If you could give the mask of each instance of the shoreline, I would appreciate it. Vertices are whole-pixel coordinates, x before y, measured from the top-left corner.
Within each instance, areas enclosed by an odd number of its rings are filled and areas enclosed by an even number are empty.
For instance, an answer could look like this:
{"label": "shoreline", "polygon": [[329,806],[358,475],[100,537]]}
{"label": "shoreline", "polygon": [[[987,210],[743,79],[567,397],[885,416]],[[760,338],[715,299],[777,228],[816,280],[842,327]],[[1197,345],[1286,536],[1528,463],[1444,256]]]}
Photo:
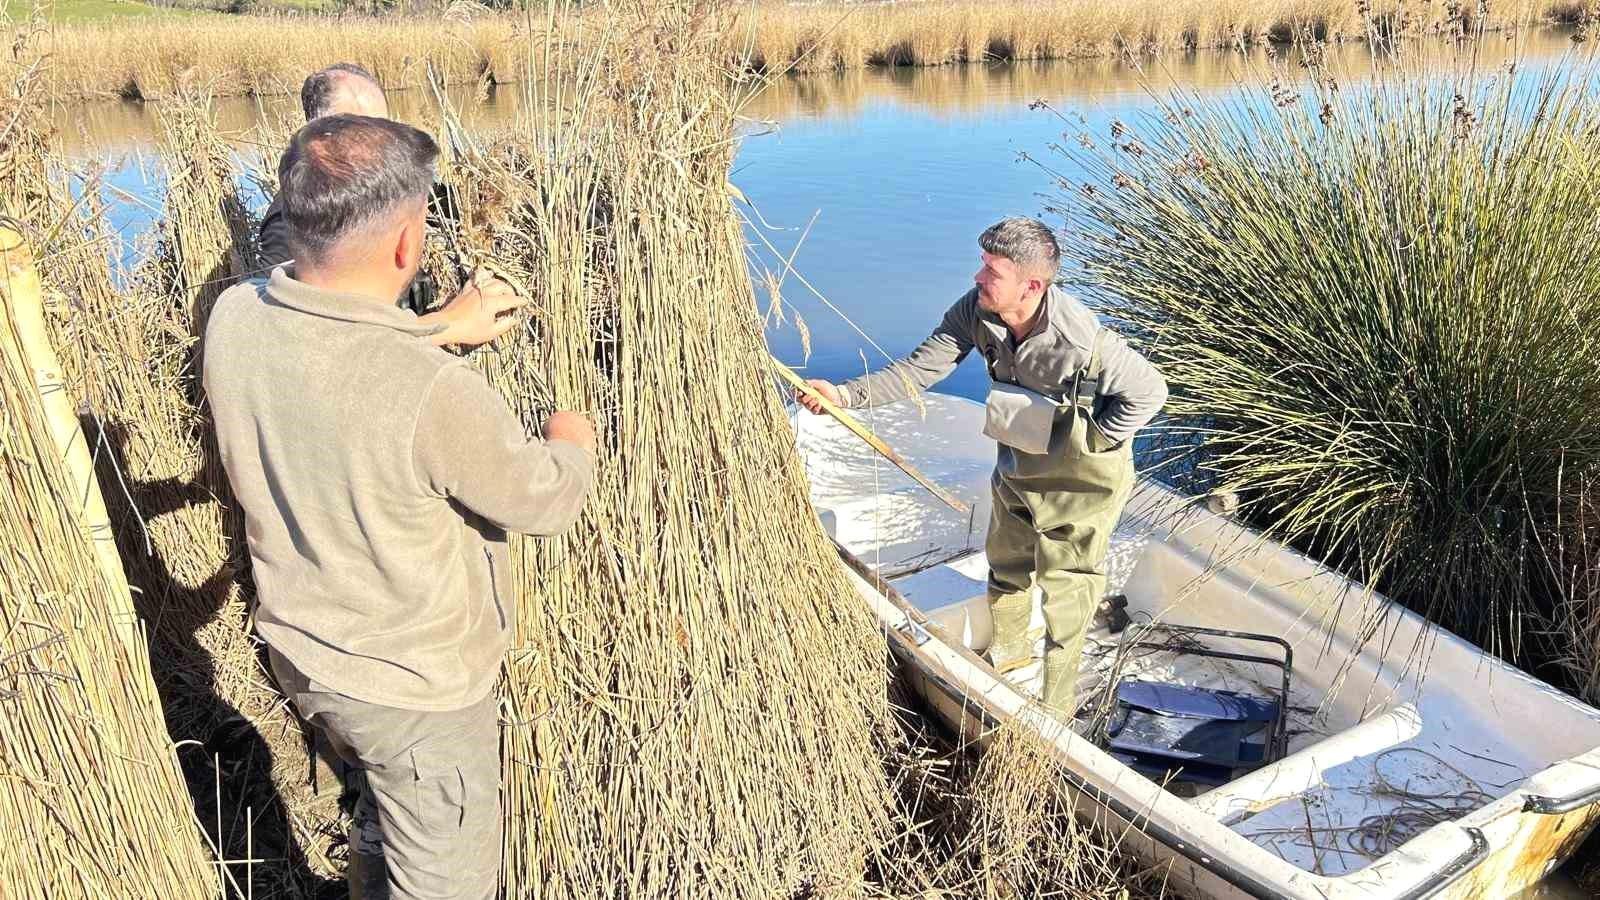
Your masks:
{"label": "shoreline", "polygon": [[[735,11],[719,50],[730,76],[755,77],[999,63],[1123,58],[1151,60],[1174,54],[1241,51],[1318,42],[1341,44],[1487,33],[1503,34],[1531,28],[1584,27],[1585,6],[1565,0],[1519,0],[1503,12],[1477,22],[1469,14],[1420,16],[1381,10],[1362,15],[1345,0],[1260,0],[1226,10],[1186,8],[1175,10],[1157,0],[1087,0],[1073,4],[1043,5],[1015,0],[985,4],[962,0],[930,0],[914,4],[760,5]],[[200,17],[44,25],[41,39],[51,51],[45,72],[52,97],[67,101],[125,100],[158,101],[200,87],[215,97],[271,98],[296,94],[303,74],[338,60],[356,61],[375,73],[388,91],[425,87],[431,74],[447,85],[505,86],[522,82],[526,72],[542,70],[549,46],[614,39],[612,23],[582,14],[561,20],[493,14],[470,19],[218,15]]]}

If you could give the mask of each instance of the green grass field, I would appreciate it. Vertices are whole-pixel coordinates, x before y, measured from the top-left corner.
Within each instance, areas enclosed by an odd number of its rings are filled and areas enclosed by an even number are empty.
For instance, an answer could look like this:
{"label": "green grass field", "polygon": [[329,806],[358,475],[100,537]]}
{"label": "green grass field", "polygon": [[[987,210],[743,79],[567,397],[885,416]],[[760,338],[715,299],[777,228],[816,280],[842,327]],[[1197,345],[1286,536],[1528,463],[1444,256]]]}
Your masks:
{"label": "green grass field", "polygon": [[[87,22],[113,20],[147,16],[182,16],[195,14],[192,10],[163,8],[132,0],[41,0],[40,5],[47,20],[55,22]],[[3,5],[5,17],[12,22],[19,22],[29,17],[35,4],[34,0],[0,0]]]}

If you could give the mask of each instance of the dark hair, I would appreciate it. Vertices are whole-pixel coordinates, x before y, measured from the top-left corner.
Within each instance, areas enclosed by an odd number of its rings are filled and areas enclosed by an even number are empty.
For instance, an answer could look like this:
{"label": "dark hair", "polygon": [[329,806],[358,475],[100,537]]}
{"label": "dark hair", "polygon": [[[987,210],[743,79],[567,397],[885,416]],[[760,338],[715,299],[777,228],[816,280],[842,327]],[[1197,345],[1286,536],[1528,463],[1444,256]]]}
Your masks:
{"label": "dark hair", "polygon": [[1060,251],[1058,241],[1048,225],[1036,219],[1023,217],[1008,217],[992,225],[980,235],[979,244],[983,251],[1006,258],[1031,271],[1056,273],[1060,265]]}
{"label": "dark hair", "polygon": [[339,113],[310,121],[295,134],[279,164],[279,198],[296,258],[315,262],[326,258],[332,248],[367,225],[393,214],[400,205],[424,202],[432,186],[438,147],[429,134],[393,120]]}
{"label": "dark hair", "polygon": [[365,68],[355,63],[342,62],[331,65],[308,76],[303,83],[300,94],[302,107],[306,120],[310,121],[326,114],[331,100],[343,80],[351,76],[365,79],[381,91],[381,86],[375,76]]}

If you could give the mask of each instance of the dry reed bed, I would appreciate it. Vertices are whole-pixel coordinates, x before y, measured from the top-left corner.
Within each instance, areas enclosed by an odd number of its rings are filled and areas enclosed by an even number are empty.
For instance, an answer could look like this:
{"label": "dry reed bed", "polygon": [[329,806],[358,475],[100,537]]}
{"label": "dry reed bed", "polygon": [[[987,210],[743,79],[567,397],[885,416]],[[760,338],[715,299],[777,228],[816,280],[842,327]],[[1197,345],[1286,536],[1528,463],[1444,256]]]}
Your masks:
{"label": "dry reed bed", "polygon": [[[1293,66],[1310,53],[1349,76],[1367,77],[1383,64],[1364,44],[1348,43],[1340,45],[1311,45],[1279,51],[1271,47],[1252,47],[1233,53],[1205,53],[1142,65],[1130,65],[1120,58],[1108,57],[1061,66],[1039,61],[1023,61],[1007,66],[897,67],[858,68],[775,81],[746,105],[745,115],[784,122],[808,116],[840,116],[872,106],[891,103],[942,116],[962,117],[992,109],[998,97],[1012,97],[1017,105],[1042,97],[1070,97],[1077,106],[1147,94],[1153,83],[1175,82],[1198,94],[1235,90],[1252,76],[1277,64]],[[1551,32],[1497,35],[1474,46],[1479,67],[1489,69],[1534,56],[1556,56],[1573,45],[1567,37]],[[1408,54],[1442,59],[1456,55],[1449,41],[1407,41]]]}
{"label": "dry reed bed", "polygon": [[[1334,41],[1400,33],[1448,33],[1476,25],[1477,3],[1408,4],[1402,0],[1076,0],[1068,2],[928,0],[910,3],[839,5],[830,3],[793,7],[777,3],[759,4],[735,35],[746,43],[750,67],[764,71],[821,71],[875,66],[934,65],[991,60],[1074,59],[1285,42],[1309,36]],[[1498,28],[1553,21],[1575,21],[1594,11],[1592,5],[1572,0],[1505,0],[1487,5],[1486,25]]]}
{"label": "dry reed bed", "polygon": [[[0,824],[11,837],[0,848],[0,879],[10,897],[29,898],[119,896],[131,882],[148,887],[154,896],[201,899],[215,894],[216,872],[195,828],[193,812],[165,731],[140,628],[126,586],[111,585],[98,568],[76,504],[80,486],[69,477],[44,415],[28,361],[17,341],[16,274],[11,270],[0,288],[0,522],[6,549],[0,571],[0,709]],[[1,253],[8,268],[18,257]]]}
{"label": "dry reed bed", "polygon": [[507,17],[487,17],[466,22],[425,18],[291,18],[218,16],[201,18],[54,26],[45,47],[53,57],[51,91],[55,96],[158,99],[174,95],[182,86],[204,84],[217,95],[295,95],[307,73],[338,61],[355,61],[373,71],[388,88],[425,85],[429,65],[451,82],[469,82],[483,78],[515,81],[529,46],[527,25]]}
{"label": "dry reed bed", "polygon": [[[239,200],[229,151],[211,124],[208,96],[189,93],[159,108],[167,188],[156,242],[137,249],[131,272],[110,264],[127,250],[106,228],[93,177],[54,157],[42,116],[19,117],[6,165],[8,196],[42,255],[49,259],[45,281],[53,337],[73,392],[86,404],[85,431],[96,442],[98,471],[139,616],[146,624],[151,662],[169,739],[178,746],[194,809],[212,844],[229,860],[258,859],[248,867],[257,895],[295,894],[338,869],[326,856],[336,810],[312,796],[300,732],[262,669],[247,623],[247,570],[239,511],[232,506],[200,395],[194,352],[206,313],[220,290],[246,270],[252,225]],[[17,94],[44,103],[42,68],[15,82]]]}
{"label": "dry reed bed", "polygon": [[[1445,33],[1474,25],[1478,3],[1407,4],[1401,0],[1076,0],[1067,2],[930,0],[912,3],[757,3],[740,7],[736,24],[724,34],[721,50],[731,68],[808,72],[880,66],[933,65],[1001,59],[1076,59],[1284,42],[1309,33],[1332,40],[1371,38],[1374,34]],[[154,98],[170,96],[185,84],[205,82],[217,95],[273,95],[294,93],[306,73],[335,61],[352,60],[369,67],[390,88],[424,86],[430,65],[448,82],[520,82],[528,72],[545,73],[549,32],[580,41],[622,21],[603,6],[580,15],[549,13],[430,18],[296,17],[233,16],[54,26],[47,42],[54,59],[52,90],[56,96]],[[1488,5],[1484,14],[1491,28],[1590,20],[1598,9],[1594,0],[1503,0]]]}
{"label": "dry reed bed", "polygon": [[881,898],[989,900],[1026,897],[1044,900],[1160,900],[1166,896],[1164,870],[1142,868],[1121,850],[1124,836],[1080,819],[1073,794],[1064,788],[1069,772],[1037,734],[1013,725],[1002,725],[987,735],[982,747],[953,743],[944,731],[932,730],[930,721],[911,713],[902,717],[903,743],[889,761],[902,819],[892,842],[879,854],[867,894]]}

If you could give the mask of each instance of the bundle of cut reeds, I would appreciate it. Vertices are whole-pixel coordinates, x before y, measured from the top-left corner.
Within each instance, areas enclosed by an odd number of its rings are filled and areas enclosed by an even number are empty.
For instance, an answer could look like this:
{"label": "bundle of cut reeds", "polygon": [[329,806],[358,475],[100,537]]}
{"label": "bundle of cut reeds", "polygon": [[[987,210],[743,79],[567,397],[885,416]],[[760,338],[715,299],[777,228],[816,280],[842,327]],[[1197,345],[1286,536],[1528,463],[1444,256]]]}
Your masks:
{"label": "bundle of cut reeds", "polygon": [[43,292],[24,233],[48,242],[55,251],[49,271],[72,266],[87,253],[63,215],[44,159],[49,137],[41,128],[43,99],[35,90],[43,64],[24,37],[0,63],[5,92],[0,98],[0,210],[0,299],[0,527],[6,552],[0,555],[0,788],[0,828],[11,836],[0,850],[0,882],[8,896],[31,898],[123,896],[129,884],[139,884],[160,897],[214,896],[219,872],[210,864],[165,731],[133,599],[110,543],[104,506],[94,485],[90,448],[76,418],[73,387],[66,382],[45,330]]}
{"label": "bundle of cut reeds", "polygon": [[[140,626],[114,554],[98,554],[88,525],[101,514],[86,447],[80,441],[69,456],[60,440],[77,441],[71,401],[65,394],[44,331],[38,279],[19,232],[0,225],[0,528],[7,552],[0,559],[0,799],[0,827],[10,836],[0,847],[0,881],[9,897],[34,898],[125,896],[130,883],[161,897],[200,898],[215,895],[217,874],[205,852],[161,719]],[[47,372],[50,412],[38,391],[35,374]]]}
{"label": "bundle of cut reeds", "polygon": [[860,893],[868,856],[887,834],[891,812],[881,752],[887,736],[885,648],[818,525],[773,385],[727,183],[735,106],[715,59],[714,13],[671,5],[614,10],[613,24],[585,35],[579,62],[541,89],[520,126],[494,139],[471,139],[447,121],[454,148],[446,178],[458,220],[446,230],[446,284],[475,262],[491,264],[531,293],[535,309],[515,339],[476,357],[531,427],[553,407],[579,408],[599,424],[600,448],[596,489],[577,528],[561,538],[518,543],[520,630],[504,679],[508,886],[514,896],[751,897]]}
{"label": "bundle of cut reeds", "polygon": [[[243,274],[252,228],[235,184],[231,153],[210,122],[209,97],[192,90],[161,107],[166,192],[155,243],[135,249],[127,271],[112,263],[130,256],[105,226],[93,176],[52,155],[43,117],[18,118],[17,141],[7,145],[7,190],[0,190],[0,201],[23,214],[51,262],[44,279],[54,345],[59,348],[68,382],[84,403],[83,427],[92,443],[119,550],[135,592],[136,611],[148,629],[151,665],[170,737],[176,744],[200,822],[226,859],[257,859],[232,882],[260,896],[302,894],[338,868],[328,857],[328,836],[338,832],[335,784],[315,797],[302,732],[267,677],[248,629],[248,580],[240,512],[231,501],[199,392],[196,350],[205,315],[218,293]],[[14,85],[18,102],[42,103],[43,83],[37,66]]]}

